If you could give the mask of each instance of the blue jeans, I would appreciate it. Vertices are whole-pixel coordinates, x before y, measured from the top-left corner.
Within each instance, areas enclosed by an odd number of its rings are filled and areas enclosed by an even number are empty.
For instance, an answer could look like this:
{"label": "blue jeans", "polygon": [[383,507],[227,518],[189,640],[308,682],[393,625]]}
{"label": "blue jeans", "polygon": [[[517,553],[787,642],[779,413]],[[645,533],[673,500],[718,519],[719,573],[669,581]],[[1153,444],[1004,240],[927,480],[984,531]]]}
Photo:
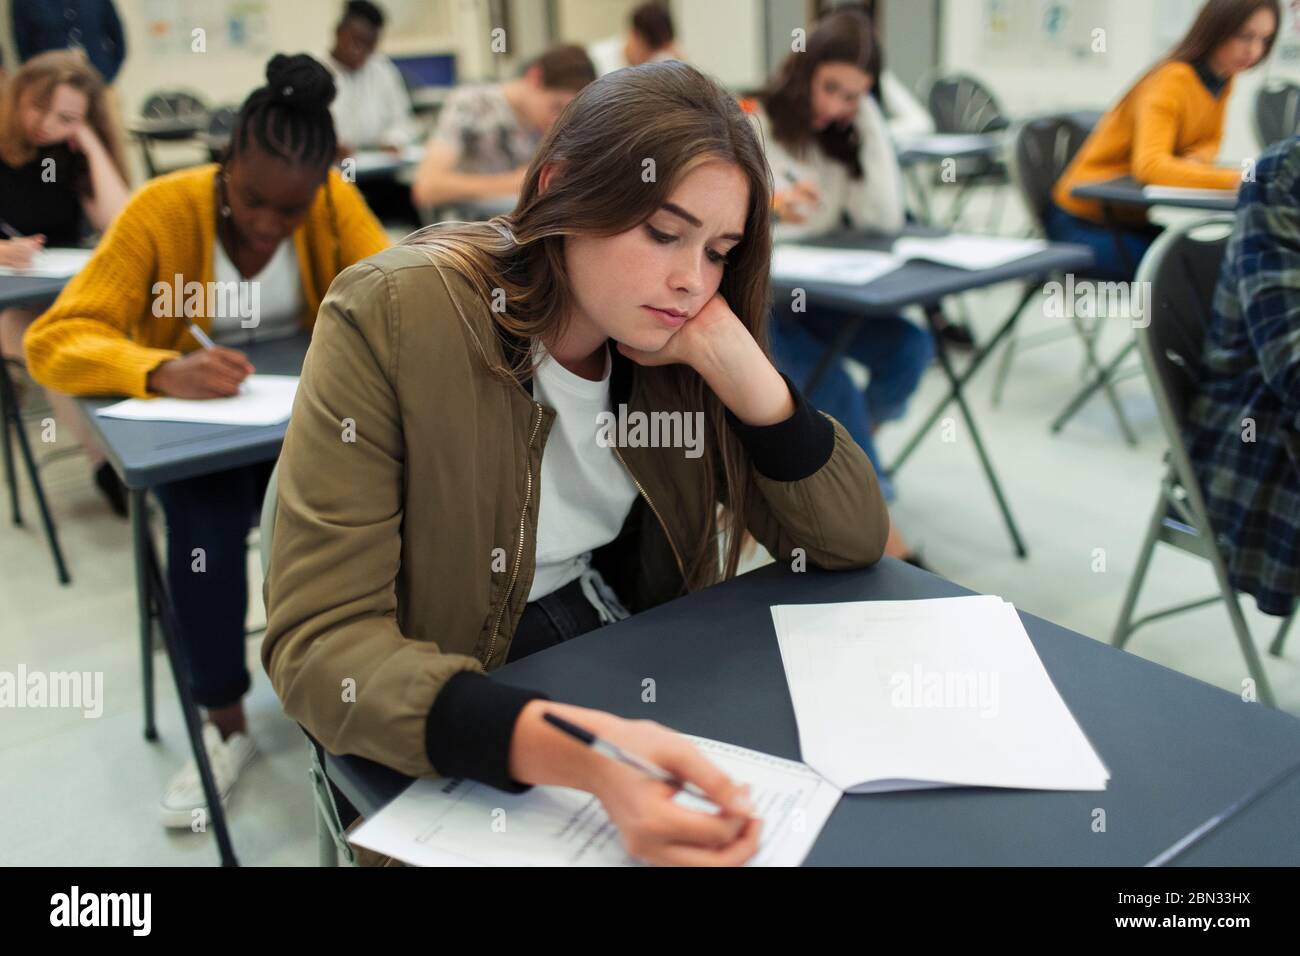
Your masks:
{"label": "blue jeans", "polygon": [[[237,703],[252,686],[245,655],[245,621],[248,603],[247,554],[246,540],[249,529],[257,522],[273,461],[175,482],[154,489],[163,506],[167,523],[167,583],[191,671],[190,678],[196,703],[208,709]],[[201,559],[193,552],[202,548]]]}
{"label": "blue jeans", "polygon": [[[1072,243],[1088,246],[1094,252],[1094,265],[1087,271],[1088,275],[1107,280],[1120,281],[1132,281],[1138,264],[1156,237],[1157,232],[1125,228],[1117,229],[1075,216],[1051,203],[1045,221],[1047,236],[1052,241]],[[1116,244],[1117,234],[1132,265],[1127,265]]]}
{"label": "blue jeans", "polygon": [[[816,407],[837,419],[871,458],[887,502],[894,499],[894,486],[885,476],[872,436],[874,424],[900,418],[934,354],[934,343],[928,330],[922,329],[899,317],[865,319],[845,352],[868,368],[871,378],[864,394],[840,364],[831,366],[809,399]],[[773,356],[778,368],[802,388],[842,325],[852,314],[837,310],[820,308],[799,315],[778,309],[771,326]]]}

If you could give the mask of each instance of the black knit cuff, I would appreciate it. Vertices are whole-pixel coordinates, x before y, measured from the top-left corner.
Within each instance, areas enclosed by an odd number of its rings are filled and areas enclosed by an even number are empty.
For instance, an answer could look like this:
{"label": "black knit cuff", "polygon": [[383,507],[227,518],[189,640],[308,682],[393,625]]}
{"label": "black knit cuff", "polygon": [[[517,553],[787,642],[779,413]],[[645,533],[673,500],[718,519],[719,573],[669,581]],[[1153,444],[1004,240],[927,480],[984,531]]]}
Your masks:
{"label": "black knit cuff", "polygon": [[530,789],[530,785],[521,784],[511,778],[509,772],[509,752],[515,723],[522,708],[533,699],[550,699],[547,695],[502,684],[474,671],[463,671],[452,676],[437,695],[426,722],[426,752],[433,767],[441,775],[476,780],[508,792],[521,793]]}
{"label": "black knit cuff", "polygon": [[823,467],[833,454],[835,442],[834,428],[830,420],[809,403],[787,376],[781,374],[795,403],[794,413],[784,421],[764,426],[746,425],[727,410],[726,418],[732,430],[740,440],[758,472],[770,480],[786,482],[801,480],[810,476]]}

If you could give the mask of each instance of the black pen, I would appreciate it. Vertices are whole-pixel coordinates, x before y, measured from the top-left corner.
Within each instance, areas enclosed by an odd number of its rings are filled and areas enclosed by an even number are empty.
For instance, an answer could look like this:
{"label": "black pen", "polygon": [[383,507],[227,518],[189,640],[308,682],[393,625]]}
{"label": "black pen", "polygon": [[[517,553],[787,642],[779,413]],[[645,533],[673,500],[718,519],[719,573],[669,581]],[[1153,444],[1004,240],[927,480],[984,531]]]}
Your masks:
{"label": "black pen", "polygon": [[641,771],[654,778],[681,789],[695,797],[713,803],[713,799],[693,783],[683,781],[647,760],[623,750],[615,744],[599,737],[593,733],[547,711],[542,718],[557,728],[600,753]]}

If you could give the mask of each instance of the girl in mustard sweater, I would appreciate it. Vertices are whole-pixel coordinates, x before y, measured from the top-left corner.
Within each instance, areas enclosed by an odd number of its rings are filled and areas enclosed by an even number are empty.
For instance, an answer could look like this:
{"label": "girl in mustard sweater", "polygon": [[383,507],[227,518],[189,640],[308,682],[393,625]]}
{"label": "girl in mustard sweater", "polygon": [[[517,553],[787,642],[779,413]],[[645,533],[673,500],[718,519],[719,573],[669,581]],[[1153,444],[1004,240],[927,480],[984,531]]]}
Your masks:
{"label": "girl in mustard sweater", "polygon": [[1279,0],[1210,0],[1201,9],[1188,33],[1163,61],[1148,71],[1100,121],[1055,186],[1046,224],[1050,239],[1087,245],[1095,251],[1095,271],[1104,277],[1127,280],[1155,236],[1143,213],[1122,234],[1127,257],[1121,254],[1112,230],[1105,226],[1100,202],[1075,198],[1071,190],[1081,185],[1132,175],[1140,184],[1235,190],[1240,182],[1240,169],[1214,166],[1221,142],[1227,105],[1235,75],[1260,63],[1271,51],[1279,21]]}
{"label": "girl in mustard sweater", "polygon": [[[28,331],[25,342],[31,373],[43,385],[74,394],[168,395],[196,400],[233,395],[253,368],[242,351],[220,344],[294,333],[310,327],[332,278],[346,267],[386,247],[386,235],[355,189],[330,168],[337,142],[329,109],[335,86],[327,70],[307,56],[275,56],[267,68],[267,85],[253,92],[241,107],[225,162],[167,175],[145,186],[115,220],[90,262]],[[209,714],[203,735],[223,798],[255,750],[247,733],[241,700],[251,684],[244,657],[247,590],[245,537],[259,510],[270,462],[172,483],[155,489],[168,519],[168,582],[191,667],[195,699]],[[243,315],[194,315],[193,320],[219,344],[213,349],[200,348],[187,327],[183,303],[170,301],[177,274],[182,280],[257,282],[260,309],[250,330]],[[206,806],[193,761],[175,777],[161,800],[164,824],[189,828],[193,810]],[[204,549],[205,573],[193,571],[195,547]]]}

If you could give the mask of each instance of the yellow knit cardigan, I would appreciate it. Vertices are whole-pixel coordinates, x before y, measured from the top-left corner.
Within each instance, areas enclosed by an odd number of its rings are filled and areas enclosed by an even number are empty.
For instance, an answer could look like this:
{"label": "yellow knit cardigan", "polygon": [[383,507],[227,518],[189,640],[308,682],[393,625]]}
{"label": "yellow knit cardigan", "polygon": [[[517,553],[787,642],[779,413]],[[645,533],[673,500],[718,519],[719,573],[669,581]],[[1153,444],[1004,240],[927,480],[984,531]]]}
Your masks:
{"label": "yellow knit cardigan", "polygon": [[[218,165],[208,164],[155,178],[136,193],[110,226],[88,263],[68,284],[51,307],[30,326],[23,341],[30,374],[43,385],[68,394],[150,396],[145,384],[149,372],[165,361],[198,347],[177,307],[161,317],[154,315],[155,283],[173,287],[178,274],[183,284],[198,280],[206,290],[213,279],[216,220],[214,193]],[[304,301],[303,328],[310,330],[328,286],[340,270],[389,246],[386,235],[357,189],[332,170],[294,236]],[[211,327],[211,317],[201,313],[192,317],[207,332]]]}

